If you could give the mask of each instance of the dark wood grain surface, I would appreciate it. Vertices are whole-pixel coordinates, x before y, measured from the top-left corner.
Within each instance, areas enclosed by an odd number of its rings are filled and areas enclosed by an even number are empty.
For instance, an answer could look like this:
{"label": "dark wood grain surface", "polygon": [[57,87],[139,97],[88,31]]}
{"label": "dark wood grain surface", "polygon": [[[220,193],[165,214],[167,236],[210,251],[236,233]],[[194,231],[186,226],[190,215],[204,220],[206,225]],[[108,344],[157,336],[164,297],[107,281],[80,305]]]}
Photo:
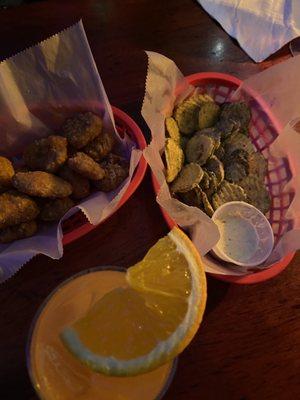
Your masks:
{"label": "dark wood grain surface", "polygon": [[[215,71],[226,72],[244,78],[290,56],[286,47],[260,65],[252,62],[234,41],[192,0],[153,1],[149,0],[99,0],[95,1],[46,1],[0,11],[0,58],[4,59],[62,29],[82,18],[94,56],[111,103],[129,113],[141,127],[149,140],[149,133],[140,115],[146,69],[145,50],[158,51],[173,59],[185,75],[201,71]],[[169,400],[281,400],[300,399],[300,254],[298,253],[288,268],[277,277],[267,282],[250,286],[230,285],[208,277],[208,304],[203,324],[192,343],[180,357],[178,369],[173,382],[165,398]],[[36,399],[26,371],[25,346],[29,326],[38,307],[52,289],[69,276],[85,268],[106,264],[128,266],[139,260],[156,240],[168,231],[155,199],[148,172],[143,182],[132,198],[109,220],[85,237],[67,246],[62,259],[55,261],[42,256],[36,257],[11,279],[0,287],[0,398],[4,400]]]}

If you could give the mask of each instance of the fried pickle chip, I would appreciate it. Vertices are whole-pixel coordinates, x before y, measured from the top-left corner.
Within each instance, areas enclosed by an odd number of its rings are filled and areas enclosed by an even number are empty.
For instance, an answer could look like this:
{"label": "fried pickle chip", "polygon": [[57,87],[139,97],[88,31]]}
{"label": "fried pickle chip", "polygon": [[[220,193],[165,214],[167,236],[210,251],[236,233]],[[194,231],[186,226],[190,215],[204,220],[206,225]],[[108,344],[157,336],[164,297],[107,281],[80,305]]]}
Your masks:
{"label": "fried pickle chip", "polygon": [[202,192],[199,186],[199,185],[190,190],[190,191],[178,193],[177,195],[179,199],[180,200],[187,205],[196,207],[201,208],[202,206]]}
{"label": "fried pickle chip", "polygon": [[87,112],[83,113],[79,113],[72,117],[66,120],[62,127],[62,133],[67,139],[69,144],[76,149],[80,149],[87,145],[91,141],[97,137],[101,133],[102,129],[102,119],[97,115],[91,112]]}
{"label": "fried pickle chip", "polygon": [[27,146],[24,152],[23,157],[24,162],[29,169],[36,170],[40,170],[48,172],[53,173],[57,171],[61,165],[63,165],[67,158],[67,139],[61,136],[51,135],[47,137],[36,140],[28,146]]}
{"label": "fried pickle chip", "polygon": [[263,182],[265,178],[267,173],[267,168],[268,162],[260,152],[254,152],[248,156],[249,170],[249,174],[252,174],[258,176]]}
{"label": "fried pickle chip", "polygon": [[0,192],[4,191],[11,186],[12,177],[14,176],[14,168],[12,164],[9,159],[0,156]]}
{"label": "fried pickle chip", "polygon": [[231,201],[246,201],[247,203],[247,197],[245,192],[243,188],[240,186],[236,184],[227,182],[228,181],[224,180],[219,187],[217,192],[213,194],[212,199],[212,205],[214,209],[215,210],[223,204],[224,204]]}
{"label": "fried pickle chip", "polygon": [[98,180],[104,177],[105,173],[102,167],[90,157],[86,154],[82,152],[78,152],[68,159],[67,163],[68,167],[80,175],[87,179],[94,180]]}
{"label": "fried pickle chip", "polygon": [[188,141],[185,152],[186,156],[188,162],[193,162],[197,163],[201,166],[205,164],[207,160],[211,157],[215,147],[214,139],[200,132],[198,132]]}
{"label": "fried pickle chip", "polygon": [[222,161],[225,155],[225,150],[223,146],[224,145],[219,144],[221,145],[214,151],[214,155],[221,161]]}
{"label": "fried pickle chip", "polygon": [[218,186],[223,180],[225,175],[223,163],[214,155],[212,155],[208,160],[205,165],[204,167],[206,170],[214,173],[218,181]]}
{"label": "fried pickle chip", "polygon": [[218,179],[215,174],[215,173],[211,171],[207,171],[209,181],[209,185],[207,189],[205,191],[206,194],[209,198],[216,192],[219,185],[219,183]]}
{"label": "fried pickle chip", "polygon": [[223,120],[219,119],[215,126],[215,127],[219,132],[220,130],[221,138],[222,140],[226,140],[228,138],[234,133],[244,133],[239,131],[241,131],[241,128],[240,123],[232,121]]}
{"label": "fried pickle chip", "polygon": [[232,162],[234,163],[230,163],[226,164],[225,171],[225,179],[230,182],[237,183],[242,180],[242,179],[248,175],[248,173],[247,169],[244,164],[237,162]]}
{"label": "fried pickle chip", "polygon": [[118,162],[114,162],[106,161],[101,164],[103,169],[105,173],[104,177],[100,180],[93,181],[94,186],[99,190],[105,192],[109,192],[116,189],[127,177],[129,172],[128,164],[124,162],[124,159],[120,159],[122,160]]}
{"label": "fried pickle chip", "polygon": [[202,179],[199,185],[201,189],[205,191],[209,189],[210,183],[210,177],[207,171],[203,170],[204,171]]}
{"label": "fried pickle chip", "polygon": [[83,177],[75,172],[66,165],[64,165],[59,171],[59,176],[63,179],[71,184],[73,190],[72,193],[72,198],[76,199],[80,199],[84,198],[88,196],[90,192],[90,185],[89,180]]}
{"label": "fried pickle chip", "polygon": [[82,150],[85,153],[96,161],[100,161],[105,157],[111,152],[113,148],[115,143],[115,139],[113,135],[111,133],[107,132],[102,132],[102,133],[86,145]]}
{"label": "fried pickle chip", "polygon": [[204,173],[202,169],[199,165],[199,164],[194,163],[190,163],[183,166],[183,167],[174,181],[172,182],[171,187],[171,192],[176,193],[189,191],[196,187],[200,182],[202,178]]}
{"label": "fried pickle chip", "polygon": [[178,125],[180,132],[186,135],[190,135],[191,134],[199,129],[199,112],[200,108],[204,103],[209,102],[213,102],[213,99],[207,95],[199,94],[197,90],[191,96],[179,104],[176,108],[174,112],[174,117]]}
{"label": "fried pickle chip", "polygon": [[60,198],[51,200],[46,202],[41,209],[40,215],[39,216],[42,221],[48,222],[59,221],[63,216],[66,212],[74,206],[74,202],[68,197],[64,197],[66,198]]}
{"label": "fried pickle chip", "polygon": [[186,146],[189,140],[189,138],[185,136],[182,136],[181,134],[179,145],[180,143],[180,146],[185,153]]}
{"label": "fried pickle chip", "polygon": [[166,138],[165,148],[166,170],[166,179],[168,183],[172,182],[175,179],[182,167],[184,162],[184,155],[183,151],[177,142],[170,138],[168,138],[167,140]]}
{"label": "fried pickle chip", "polygon": [[245,102],[241,101],[242,102],[229,103],[225,103],[221,106],[221,110],[220,119],[221,120],[238,123],[239,124],[241,128],[248,128],[250,121],[251,117],[251,113],[250,109]]}
{"label": "fried pickle chip", "polygon": [[223,144],[227,159],[234,151],[239,150],[243,150],[249,154],[249,155],[255,152],[254,146],[253,145],[250,139],[246,136],[238,132],[235,132],[224,141]]}
{"label": "fried pickle chip", "polygon": [[199,111],[198,122],[198,127],[200,130],[205,128],[209,128],[213,126],[217,122],[220,112],[220,108],[216,103],[209,101],[202,104]]}
{"label": "fried pickle chip", "polygon": [[167,117],[169,118],[166,118],[165,123],[166,131],[169,137],[172,138],[175,142],[180,143],[181,136],[180,133],[179,128],[175,119],[171,117]]}
{"label": "fried pickle chip", "polygon": [[242,149],[237,149],[232,152],[225,153],[225,155],[223,159],[225,166],[226,167],[231,164],[236,163],[242,164],[246,169],[248,172],[249,168],[249,163],[248,158],[249,160],[249,156],[248,152]]}
{"label": "fried pickle chip", "polygon": [[202,196],[202,200],[203,208],[204,212],[210,217],[212,217],[214,210],[205,192],[202,191],[201,196]]}
{"label": "fried pickle chip", "polygon": [[35,220],[31,220],[33,221],[23,222],[17,225],[11,226],[5,228],[0,230],[0,243],[8,243],[13,241],[16,240],[27,238],[32,236],[36,233],[37,229],[37,224]]}
{"label": "fried pickle chip", "polygon": [[5,193],[0,194],[0,229],[2,229],[12,225],[16,225],[21,223],[30,221],[36,218],[39,213],[39,209],[35,201],[29,197],[22,193],[12,190]]}
{"label": "fried pickle chip", "polygon": [[229,154],[225,154],[223,161],[224,161],[225,171],[225,176],[226,180],[234,183],[238,183],[238,182],[249,174],[249,156],[248,152],[243,149],[237,149],[232,152],[229,152]]}
{"label": "fried pickle chip", "polygon": [[207,128],[203,129],[200,131],[198,132],[209,137],[213,139],[214,141],[214,151],[218,149],[221,143],[221,134],[219,130],[217,128],[213,127],[211,128]]}
{"label": "fried pickle chip", "polygon": [[271,201],[269,193],[264,184],[258,176],[254,175],[249,175],[239,182],[239,184],[244,190],[248,198],[248,202],[260,210],[265,215],[269,210]]}
{"label": "fried pickle chip", "polygon": [[14,175],[12,182],[14,187],[21,192],[25,193],[29,195],[39,197],[60,198],[69,196],[72,192],[72,187],[69,183],[62,179],[52,174],[46,172],[40,171],[34,171],[30,172],[19,172]]}

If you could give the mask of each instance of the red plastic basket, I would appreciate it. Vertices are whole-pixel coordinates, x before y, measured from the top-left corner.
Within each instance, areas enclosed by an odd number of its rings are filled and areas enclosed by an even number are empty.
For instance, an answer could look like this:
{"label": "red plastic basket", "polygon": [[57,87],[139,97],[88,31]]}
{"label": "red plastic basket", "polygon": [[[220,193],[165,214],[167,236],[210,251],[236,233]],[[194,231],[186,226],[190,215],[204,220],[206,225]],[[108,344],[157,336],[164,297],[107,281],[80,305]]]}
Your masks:
{"label": "red plastic basket", "polygon": [[[65,245],[72,242],[86,234],[97,227],[107,219],[108,217],[99,224],[95,225],[90,224],[82,212],[78,210],[78,212],[63,222],[63,244]],[[139,127],[128,115],[116,107],[112,107],[115,123],[118,131],[121,136],[125,133],[134,141],[139,149],[143,150],[146,146],[146,141]],[[119,202],[115,211],[116,211],[126,202],[139,186],[146,172],[147,164],[143,156],[142,156],[132,178],[131,182],[123,196]]]}
{"label": "red plastic basket", "polygon": [[[285,214],[292,200],[293,195],[290,193],[284,193],[283,188],[291,177],[288,159],[272,159],[272,168],[269,166],[266,183],[272,199],[271,208],[268,217],[273,230],[276,244],[289,227],[289,221],[285,219]],[[255,147],[268,159],[270,159],[269,146],[275,140],[282,128],[280,124],[275,118],[262,98],[256,93],[248,89],[242,93],[246,96],[252,111],[252,117],[249,132],[250,136]],[[242,83],[242,81],[230,75],[219,73],[212,73],[208,72],[194,74],[186,77],[189,83],[197,87],[201,87],[214,98],[215,102],[222,103],[227,101],[233,93]],[[262,282],[275,276],[285,269],[292,259],[294,255],[294,253],[288,255],[267,269],[255,272],[242,276],[211,274],[212,276],[225,281],[241,284],[246,284]],[[171,228],[177,225],[170,217],[165,210],[161,208],[164,217],[169,227]],[[153,185],[156,193],[158,193],[160,186],[152,174]],[[211,256],[204,256],[204,263],[206,258]]]}

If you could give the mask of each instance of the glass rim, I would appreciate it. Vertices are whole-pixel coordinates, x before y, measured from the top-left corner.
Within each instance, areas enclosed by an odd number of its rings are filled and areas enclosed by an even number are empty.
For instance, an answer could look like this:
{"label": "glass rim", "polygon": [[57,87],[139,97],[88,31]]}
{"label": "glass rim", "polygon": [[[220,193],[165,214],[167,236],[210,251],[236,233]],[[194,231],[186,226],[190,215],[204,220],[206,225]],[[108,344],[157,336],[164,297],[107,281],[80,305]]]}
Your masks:
{"label": "glass rim", "polygon": [[[110,266],[101,266],[93,267],[82,270],[59,283],[46,297],[40,305],[37,310],[30,324],[29,330],[27,335],[25,353],[26,361],[26,365],[30,380],[32,386],[35,392],[41,400],[47,400],[42,395],[38,389],[35,380],[33,376],[31,365],[31,346],[34,330],[37,322],[43,311],[45,307],[54,295],[63,287],[75,279],[87,274],[100,271],[116,271],[125,273],[127,269],[123,267],[108,265]],[[154,400],[161,400],[168,390],[174,378],[177,369],[178,363],[178,356],[172,360],[172,365],[169,372],[166,380],[163,387]]]}

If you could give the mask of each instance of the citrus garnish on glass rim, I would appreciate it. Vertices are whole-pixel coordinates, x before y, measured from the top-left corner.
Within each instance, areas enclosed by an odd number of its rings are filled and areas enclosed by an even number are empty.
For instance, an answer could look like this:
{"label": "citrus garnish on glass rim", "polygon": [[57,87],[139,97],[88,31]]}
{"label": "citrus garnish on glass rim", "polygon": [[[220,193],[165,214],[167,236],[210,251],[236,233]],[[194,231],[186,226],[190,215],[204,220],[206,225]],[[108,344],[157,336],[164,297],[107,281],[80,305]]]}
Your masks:
{"label": "citrus garnish on glass rim", "polygon": [[86,315],[62,331],[61,337],[66,347],[83,363],[93,370],[110,376],[132,376],[150,371],[176,357],[189,343],[197,332],[204,313],[206,301],[206,281],[203,264],[197,251],[190,239],[179,228],[173,228],[168,235],[159,240],[148,252],[143,260],[128,269],[126,274],[127,286],[115,289],[105,295],[93,305]]}

